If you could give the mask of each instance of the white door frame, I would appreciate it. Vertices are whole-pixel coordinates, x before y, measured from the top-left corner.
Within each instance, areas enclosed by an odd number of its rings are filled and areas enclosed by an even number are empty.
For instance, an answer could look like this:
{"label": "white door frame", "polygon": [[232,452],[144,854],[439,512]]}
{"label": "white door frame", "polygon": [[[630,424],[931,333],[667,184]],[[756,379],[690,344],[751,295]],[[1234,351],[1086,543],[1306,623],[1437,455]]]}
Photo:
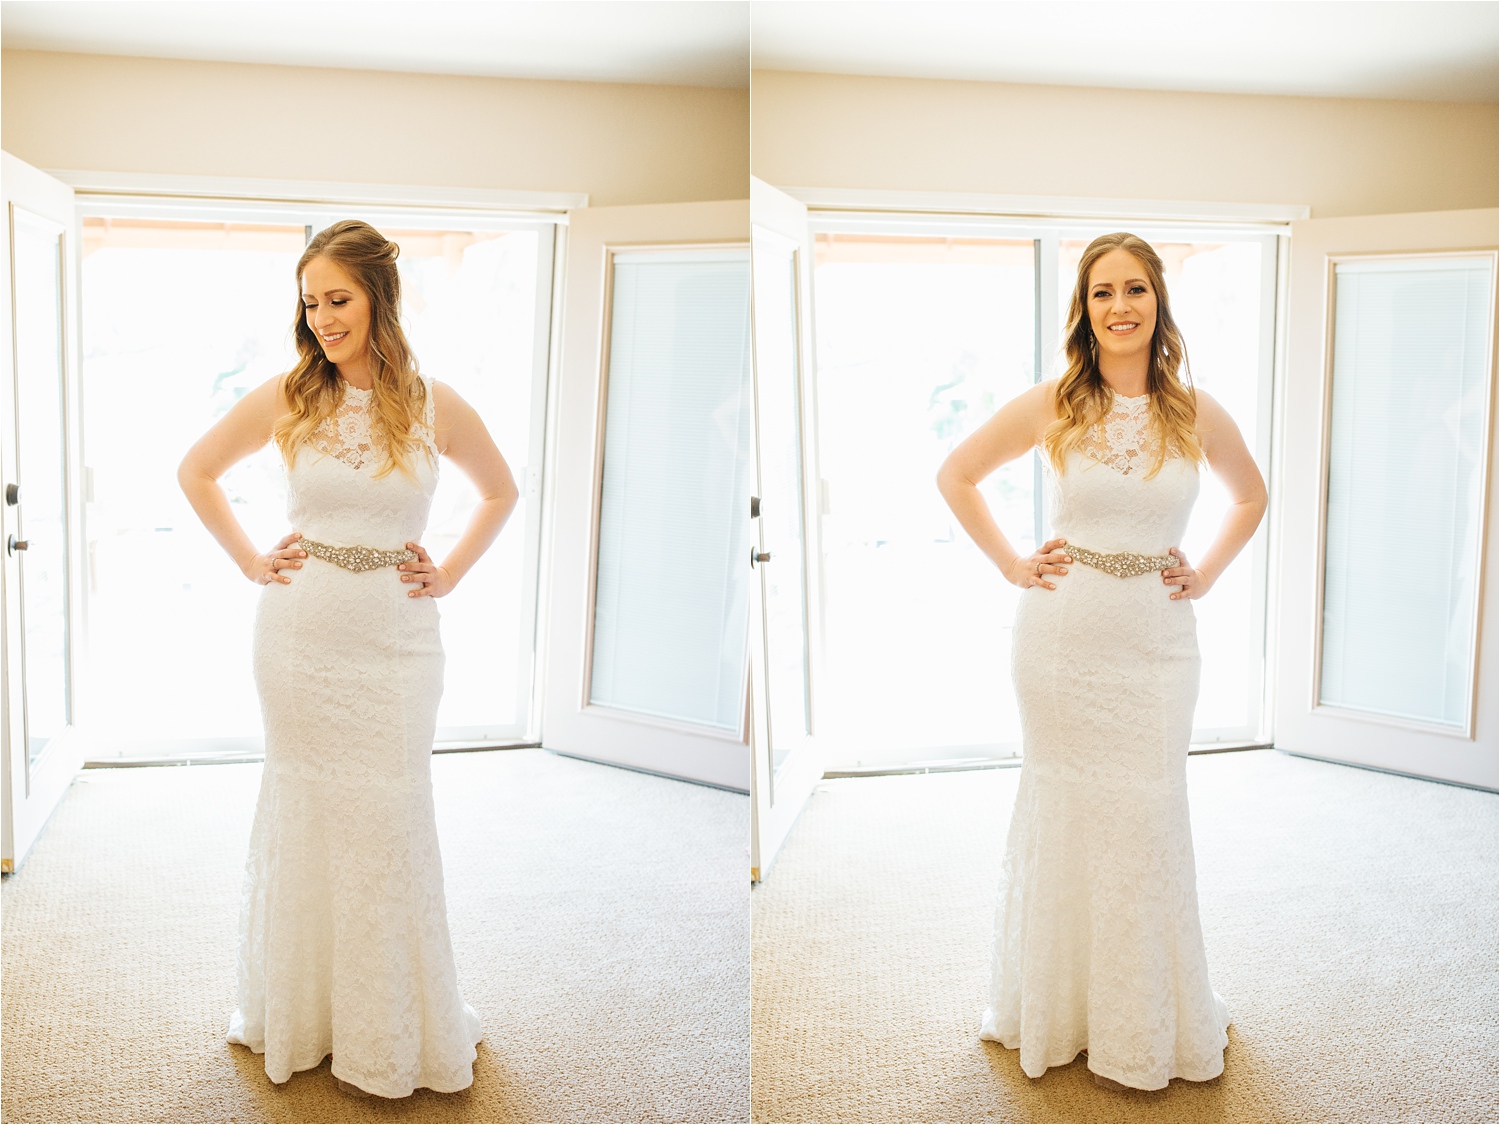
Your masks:
{"label": "white door frame", "polygon": [[[1500,210],[1472,210],[1337,218],[1293,223],[1288,291],[1288,355],[1279,400],[1281,506],[1278,515],[1278,607],[1275,637],[1274,746],[1288,752],[1491,789],[1497,786],[1497,616],[1497,520],[1494,513],[1496,377],[1492,372],[1488,410],[1489,460],[1483,498],[1482,558],[1478,613],[1477,691],[1472,735],[1321,705],[1316,697],[1323,534],[1325,516],[1331,377],[1331,261],[1344,254],[1438,253],[1462,250],[1495,251]],[[1495,363],[1494,308],[1491,310],[1490,363]]]}
{"label": "white door frame", "polygon": [[[31,763],[26,739],[18,561],[8,550],[0,555],[0,693],[6,718],[0,725],[0,871],[14,871],[21,863],[82,764],[82,748],[75,722],[86,632],[84,628],[84,590],[77,556],[83,538],[79,487],[82,480],[79,410],[78,239],[72,189],[7,153],[0,153],[0,178],[5,202],[3,228],[3,345],[5,378],[0,387],[0,473],[6,485],[17,481],[17,421],[11,389],[16,378],[12,269],[13,208],[19,206],[62,227],[64,490],[67,533],[68,723],[35,764]],[[13,507],[0,501],[0,544],[17,532]]]}
{"label": "white door frame", "polygon": [[[753,232],[765,232],[794,246],[796,269],[795,331],[798,354],[803,526],[803,560],[806,610],[809,731],[776,769],[770,737],[767,661],[768,618],[763,578],[757,575],[752,594],[752,747],[753,751],[751,865],[752,882],[764,879],[796,820],[823,773],[823,751],[818,738],[817,695],[822,648],[821,564],[821,489],[817,455],[811,301],[811,240],[806,206],[784,192],[751,177],[751,215]],[[761,427],[760,356],[756,356],[757,416],[757,492],[760,488],[759,444]],[[770,310],[756,309],[755,316],[769,315]]]}
{"label": "white door frame", "polygon": [[609,260],[614,250],[677,245],[745,247],[749,233],[748,204],[740,200],[592,208],[570,213],[563,292],[561,353],[550,416],[547,472],[550,533],[542,562],[547,579],[542,720],[542,745],[557,752],[741,791],[750,789],[746,732],[725,733],[686,723],[629,713],[589,703],[589,660],[602,468]]}

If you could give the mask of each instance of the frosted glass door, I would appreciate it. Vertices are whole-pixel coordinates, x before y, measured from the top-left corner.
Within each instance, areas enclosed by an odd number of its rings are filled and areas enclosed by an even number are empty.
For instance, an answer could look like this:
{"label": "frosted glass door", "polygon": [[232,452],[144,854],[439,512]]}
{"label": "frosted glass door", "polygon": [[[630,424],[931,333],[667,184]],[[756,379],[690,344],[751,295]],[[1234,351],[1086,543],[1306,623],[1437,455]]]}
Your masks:
{"label": "frosted glass door", "polygon": [[1485,480],[1495,480],[1495,245],[1500,211],[1483,209],[1314,220],[1292,224],[1288,305],[1287,369],[1279,405],[1280,503],[1273,503],[1277,604],[1274,742],[1281,750],[1494,789],[1499,781],[1496,648],[1497,528]]}
{"label": "frosted glass door", "polygon": [[24,723],[28,769],[32,767],[69,722],[68,581],[64,390],[65,386],[63,228],[20,207],[13,207],[11,232],[18,468],[16,496],[17,531],[7,536],[6,551],[18,559],[23,641],[20,665],[24,694]]}
{"label": "frosted glass door", "polygon": [[[1334,267],[1334,326],[1319,703],[1465,731],[1472,705],[1488,389],[1490,308],[1494,284],[1492,255],[1343,261]],[[1420,558],[1420,579],[1415,581],[1413,563]]]}
{"label": "frosted glass door", "polygon": [[742,725],[750,538],[742,509],[750,488],[749,257],[744,251],[622,252],[614,256],[592,654],[590,704],[737,733]]}

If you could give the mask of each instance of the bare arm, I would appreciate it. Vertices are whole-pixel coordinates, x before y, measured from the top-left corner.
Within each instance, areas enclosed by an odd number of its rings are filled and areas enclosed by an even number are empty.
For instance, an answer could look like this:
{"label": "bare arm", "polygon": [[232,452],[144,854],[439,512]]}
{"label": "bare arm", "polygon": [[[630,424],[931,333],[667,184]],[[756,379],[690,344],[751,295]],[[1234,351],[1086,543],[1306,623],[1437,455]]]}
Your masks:
{"label": "bare arm", "polygon": [[1028,453],[1039,441],[1056,414],[1052,399],[1056,380],[1039,383],[1007,403],[950,454],[938,472],[937,482],[940,492],[966,532],[1012,583],[1020,586],[1039,585],[1055,589],[1055,585],[1040,577],[1045,572],[1066,573],[1061,564],[1072,560],[1057,549],[1066,542],[1060,539],[1050,540],[1030,556],[1020,556],[999,527],[977,486],[997,468]]}
{"label": "bare arm", "polygon": [[494,541],[520,498],[512,473],[476,411],[448,385],[434,381],[435,421],[439,451],[470,477],[481,497],[462,535],[441,564],[434,563],[424,548],[414,542],[406,545],[418,552],[418,562],[402,564],[403,580],[422,584],[408,595],[440,597],[451,591]]}
{"label": "bare arm", "polygon": [[265,445],[270,439],[273,425],[287,409],[281,390],[280,376],[252,389],[190,449],[179,466],[178,481],[198,517],[247,577],[261,584],[274,580],[289,583],[290,577],[276,573],[279,567],[300,567],[299,559],[306,553],[288,546],[299,536],[294,532],[265,554],[260,553],[240,525],[218,480],[229,468]]}
{"label": "bare arm", "polygon": [[1204,391],[1197,390],[1198,428],[1210,468],[1225,485],[1230,495],[1231,505],[1217,535],[1197,568],[1192,568],[1179,548],[1172,548],[1171,552],[1184,560],[1182,565],[1162,571],[1167,584],[1182,587],[1172,598],[1199,598],[1206,593],[1254,534],[1267,508],[1267,490],[1262,476],[1233,419],[1221,405]]}

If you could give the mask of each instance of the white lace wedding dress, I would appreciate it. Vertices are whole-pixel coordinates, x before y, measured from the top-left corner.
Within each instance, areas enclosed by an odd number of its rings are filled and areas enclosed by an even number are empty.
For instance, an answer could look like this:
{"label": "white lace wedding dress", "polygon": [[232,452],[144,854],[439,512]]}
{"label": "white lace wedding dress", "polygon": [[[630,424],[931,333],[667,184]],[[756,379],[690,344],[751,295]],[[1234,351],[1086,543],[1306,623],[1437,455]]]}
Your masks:
{"label": "white lace wedding dress", "polygon": [[[980,1036],[1020,1051],[1021,1070],[1033,1078],[1087,1050],[1089,1070],[1130,1087],[1159,1090],[1174,1076],[1202,1082],[1222,1073],[1227,1005],[1211,990],[1199,917],[1185,769],[1200,671],[1193,605],[1188,599],[1172,600],[1158,569],[1126,578],[1074,560],[1052,590],[1034,587],[1024,590],[1014,623],[1012,665],[1024,739],[1022,771],[1008,836],[997,907],[990,997]],[[1113,410],[1082,451],[1072,451],[1060,476],[1043,457],[1051,537],[1066,537],[1068,549],[1161,556],[1180,544],[1200,482],[1194,462],[1174,456],[1148,480],[1154,450],[1148,397],[1116,397]]]}
{"label": "white lace wedding dress", "polygon": [[[447,1093],[471,1086],[479,1017],[460,999],[448,926],[429,765],[444,664],[434,599],[410,597],[393,564],[357,572],[310,555],[287,584],[271,583],[262,592],[254,629],[254,668],[265,730],[265,761],[244,882],[238,962],[238,1009],[231,1018],[228,1039],[265,1055],[265,1073],[277,1083],[331,1055],[334,1075],[373,1094],[401,1098],[420,1086]],[[421,540],[437,478],[430,383],[423,437],[432,456],[414,458],[414,480],[397,470],[377,479],[382,460],[366,413],[373,393],[346,385],[342,405],[287,468],[290,525],[307,539],[337,547],[363,546],[392,551]]]}

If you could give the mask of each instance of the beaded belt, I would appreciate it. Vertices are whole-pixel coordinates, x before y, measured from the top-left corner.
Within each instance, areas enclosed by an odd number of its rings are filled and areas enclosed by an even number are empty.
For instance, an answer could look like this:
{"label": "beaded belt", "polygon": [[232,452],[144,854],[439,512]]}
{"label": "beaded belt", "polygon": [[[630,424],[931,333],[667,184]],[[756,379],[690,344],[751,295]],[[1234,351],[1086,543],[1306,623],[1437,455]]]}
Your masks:
{"label": "beaded belt", "polygon": [[1174,556],[1150,556],[1127,552],[1108,554],[1095,552],[1069,544],[1062,549],[1076,561],[1104,571],[1118,577],[1131,577],[1179,565],[1181,561]]}
{"label": "beaded belt", "polygon": [[417,553],[409,549],[385,550],[362,546],[337,547],[302,538],[297,541],[296,545],[313,557],[321,558],[353,572],[361,572],[414,561],[418,558]]}

